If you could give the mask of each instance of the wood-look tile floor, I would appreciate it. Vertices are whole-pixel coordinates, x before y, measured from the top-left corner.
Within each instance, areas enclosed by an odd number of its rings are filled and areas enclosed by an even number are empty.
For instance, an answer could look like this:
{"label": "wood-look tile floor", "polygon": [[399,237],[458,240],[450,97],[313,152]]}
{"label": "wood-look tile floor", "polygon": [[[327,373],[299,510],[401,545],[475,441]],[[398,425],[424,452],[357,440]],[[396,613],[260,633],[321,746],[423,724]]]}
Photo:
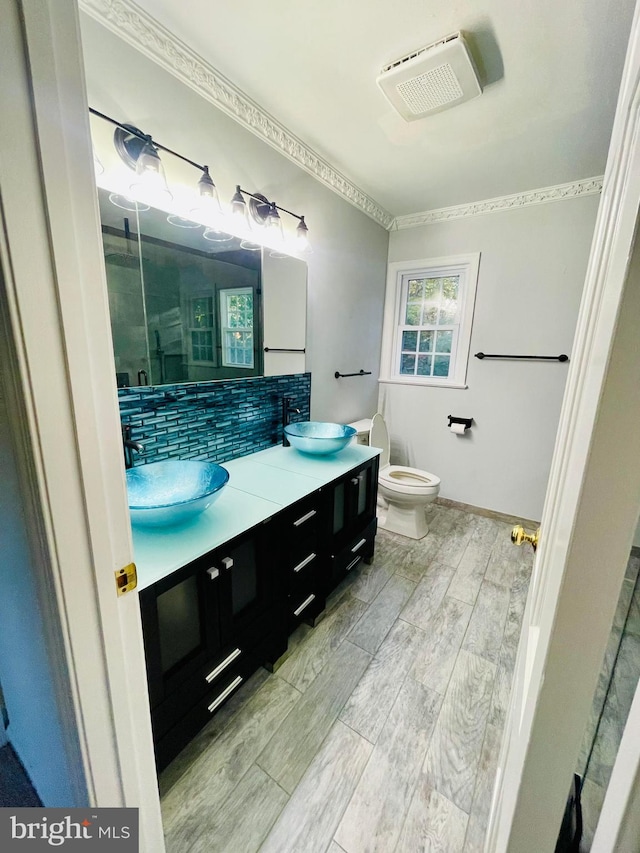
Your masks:
{"label": "wood-look tile floor", "polygon": [[513,547],[509,539],[510,525],[452,508],[434,506],[429,513],[430,533],[419,542],[379,531],[374,562],[351,576],[331,595],[324,620],[313,629],[303,624],[290,639],[291,655],[274,675],[260,669],[160,776],[167,853],[288,853],[416,853],[420,851],[471,853],[482,848],[532,563],[532,551]]}

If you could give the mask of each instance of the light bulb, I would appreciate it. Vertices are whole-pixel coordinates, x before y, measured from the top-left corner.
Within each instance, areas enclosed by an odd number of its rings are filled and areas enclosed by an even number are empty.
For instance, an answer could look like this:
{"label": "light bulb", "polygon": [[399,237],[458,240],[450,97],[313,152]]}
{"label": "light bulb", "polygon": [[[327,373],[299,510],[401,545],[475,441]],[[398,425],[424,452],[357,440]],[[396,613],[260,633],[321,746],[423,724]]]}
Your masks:
{"label": "light bulb", "polygon": [[167,184],[162,163],[157,151],[149,136],[136,161],[136,177],[130,186],[131,190],[146,203],[160,207],[173,199]]}
{"label": "light bulb", "polygon": [[202,175],[198,182],[198,199],[196,205],[191,209],[190,213],[209,226],[216,226],[222,223],[223,212],[220,204],[217,190],[214,183],[209,174],[208,167],[204,165]]}
{"label": "light bulb", "polygon": [[275,203],[271,203],[266,218],[265,226],[266,230],[266,241],[273,250],[270,254],[273,257],[284,256],[284,245],[285,243],[282,222]]}
{"label": "light bulb", "polygon": [[230,210],[232,218],[238,227],[248,228],[247,204],[241,192],[239,184],[236,187],[236,191],[230,202]]}
{"label": "light bulb", "polygon": [[308,237],[308,229],[303,216],[302,216],[296,229],[296,249],[300,252],[307,252],[311,249]]}

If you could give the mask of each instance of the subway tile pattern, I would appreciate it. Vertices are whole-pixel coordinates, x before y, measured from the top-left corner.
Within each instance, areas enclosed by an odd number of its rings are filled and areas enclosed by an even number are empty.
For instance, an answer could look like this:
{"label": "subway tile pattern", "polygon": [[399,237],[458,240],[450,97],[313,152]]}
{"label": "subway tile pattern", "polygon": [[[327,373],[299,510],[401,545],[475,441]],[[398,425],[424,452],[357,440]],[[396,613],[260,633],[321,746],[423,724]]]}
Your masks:
{"label": "subway tile pattern", "polygon": [[220,463],[273,446],[282,440],[282,397],[290,398],[292,408],[300,409],[300,414],[291,414],[290,421],[302,421],[310,419],[310,393],[311,373],[218,381],[124,388],[118,391],[122,423],[131,425],[131,439],[142,443],[145,449],[142,455],[134,453],[134,465],[149,463],[171,458],[202,460]]}

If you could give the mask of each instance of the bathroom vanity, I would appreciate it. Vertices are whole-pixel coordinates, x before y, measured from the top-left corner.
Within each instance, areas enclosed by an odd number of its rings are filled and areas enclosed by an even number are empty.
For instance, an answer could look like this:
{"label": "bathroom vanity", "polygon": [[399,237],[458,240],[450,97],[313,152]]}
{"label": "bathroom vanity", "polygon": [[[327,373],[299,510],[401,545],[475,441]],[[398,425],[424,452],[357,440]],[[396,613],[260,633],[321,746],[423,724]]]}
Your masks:
{"label": "bathroom vanity", "polygon": [[162,770],[260,664],[272,667],[286,652],[289,633],[302,621],[312,622],[323,612],[327,595],[361,560],[370,561],[374,551],[379,450],[354,444],[332,457],[313,457],[279,445],[224,464],[231,478],[217,502],[198,517],[180,527],[133,530],[157,767]]}

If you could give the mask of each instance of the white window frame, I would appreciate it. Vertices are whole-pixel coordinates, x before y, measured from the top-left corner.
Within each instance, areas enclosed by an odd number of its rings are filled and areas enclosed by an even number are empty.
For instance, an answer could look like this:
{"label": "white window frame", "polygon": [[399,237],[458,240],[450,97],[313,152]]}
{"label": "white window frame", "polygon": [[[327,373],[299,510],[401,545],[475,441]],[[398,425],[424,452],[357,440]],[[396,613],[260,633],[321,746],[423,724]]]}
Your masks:
{"label": "white window frame", "polygon": [[244,327],[232,328],[227,325],[228,321],[228,295],[251,295],[253,300],[255,300],[255,295],[253,287],[249,286],[242,287],[220,288],[219,293],[221,359],[222,366],[243,370],[241,369],[252,370],[255,368],[255,349],[251,351],[251,364],[239,364],[228,362],[227,353],[226,336],[228,332],[238,331],[245,332],[251,332],[253,339],[253,345],[255,348],[255,302],[252,302],[253,308],[252,323],[251,327]]}
{"label": "white window frame", "polygon": [[[388,271],[384,313],[380,376],[379,381],[384,383],[454,388],[467,388],[466,379],[480,260],[480,252],[462,255],[395,262],[388,264]],[[422,278],[451,276],[459,276],[460,321],[457,332],[453,337],[450,374],[446,377],[404,375],[399,372],[400,333],[403,286],[403,281],[408,275]]]}

